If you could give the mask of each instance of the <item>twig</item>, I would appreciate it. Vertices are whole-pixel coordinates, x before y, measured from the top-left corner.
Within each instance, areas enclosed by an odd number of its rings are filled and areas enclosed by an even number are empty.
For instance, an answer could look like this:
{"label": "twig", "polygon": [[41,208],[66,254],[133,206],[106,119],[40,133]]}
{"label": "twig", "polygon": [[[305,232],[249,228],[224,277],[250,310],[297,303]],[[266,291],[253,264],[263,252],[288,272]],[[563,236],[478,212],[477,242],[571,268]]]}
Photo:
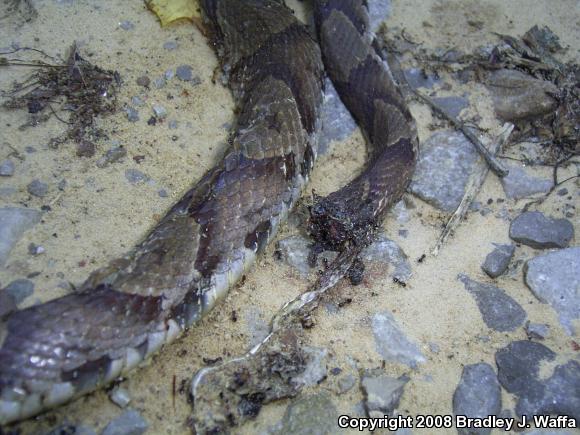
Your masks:
{"label": "twig", "polygon": [[[475,169],[470,178],[464,195],[460,204],[448,222],[438,239],[434,247],[431,252],[432,256],[437,256],[442,246],[464,217],[469,207],[479,191],[485,180],[490,168],[480,160],[478,163],[479,167]],[[508,139],[514,128],[514,124],[506,123],[502,131],[495,142],[493,143],[489,152],[493,156],[499,152]]]}
{"label": "twig", "polygon": [[473,132],[462,122],[455,117],[449,114],[442,108],[433,102],[432,100],[415,89],[411,88],[414,94],[433,109],[436,113],[448,120],[455,128],[459,130],[473,143],[477,150],[487,163],[492,170],[500,177],[505,177],[509,172],[502,163],[497,160],[479,140]]}

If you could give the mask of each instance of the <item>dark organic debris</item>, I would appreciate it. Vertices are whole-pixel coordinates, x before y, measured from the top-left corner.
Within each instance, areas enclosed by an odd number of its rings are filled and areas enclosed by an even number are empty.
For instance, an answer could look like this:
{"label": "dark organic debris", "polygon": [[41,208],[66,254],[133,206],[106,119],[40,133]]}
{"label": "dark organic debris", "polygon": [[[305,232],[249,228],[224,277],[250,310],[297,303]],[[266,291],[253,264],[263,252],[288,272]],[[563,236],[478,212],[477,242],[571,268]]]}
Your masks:
{"label": "dark organic debris", "polygon": [[[8,99],[2,105],[10,109],[27,109],[30,119],[21,128],[31,127],[47,120],[53,116],[68,125],[68,131],[64,137],[52,139],[51,144],[54,148],[68,139],[74,140],[79,146],[77,150],[78,155],[87,156],[94,154],[92,142],[105,134],[95,125],[95,117],[104,116],[115,112],[117,108],[116,95],[121,78],[117,72],[105,70],[89,62],[80,55],[77,46],[73,44],[64,63],[51,57],[53,64],[40,60],[25,60],[12,57],[0,57],[0,66],[22,66],[35,68],[33,74],[20,82],[15,83],[10,91],[5,91],[0,94]],[[31,52],[43,54],[40,50],[26,49]]]}

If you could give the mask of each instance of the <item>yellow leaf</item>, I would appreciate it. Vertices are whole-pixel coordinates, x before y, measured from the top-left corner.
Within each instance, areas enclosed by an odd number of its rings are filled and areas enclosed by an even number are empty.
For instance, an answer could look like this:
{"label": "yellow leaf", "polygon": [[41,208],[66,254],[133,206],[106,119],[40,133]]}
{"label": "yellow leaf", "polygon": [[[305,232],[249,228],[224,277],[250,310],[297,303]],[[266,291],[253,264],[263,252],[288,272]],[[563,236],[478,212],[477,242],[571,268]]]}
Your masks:
{"label": "yellow leaf", "polygon": [[192,21],[196,19],[200,18],[199,5],[199,0],[146,0],[146,5],[151,11],[155,13],[160,20],[162,27],[174,21],[181,19],[187,19]]}

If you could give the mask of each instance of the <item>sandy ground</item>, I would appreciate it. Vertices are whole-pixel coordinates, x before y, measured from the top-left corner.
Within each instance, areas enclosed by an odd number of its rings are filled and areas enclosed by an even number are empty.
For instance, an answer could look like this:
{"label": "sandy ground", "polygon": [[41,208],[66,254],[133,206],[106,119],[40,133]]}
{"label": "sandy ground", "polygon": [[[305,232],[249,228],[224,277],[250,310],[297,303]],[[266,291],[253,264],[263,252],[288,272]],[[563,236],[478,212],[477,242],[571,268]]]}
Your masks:
{"label": "sandy ground", "polygon": [[[35,292],[22,306],[61,296],[69,291],[67,282],[78,285],[95,269],[134,246],[180,195],[214,163],[224,148],[227,130],[222,126],[232,120],[232,100],[227,89],[210,81],[217,62],[204,37],[189,23],[162,28],[140,1],[128,2],[41,0],[34,2],[39,17],[29,24],[2,26],[0,48],[14,44],[39,48],[54,56],[62,55],[73,40],[80,41],[81,51],[100,67],[118,70],[124,81],[119,98],[121,107],[137,94],[145,100],[138,123],[128,123],[124,112],[99,121],[111,138],[99,142],[95,158],[77,158],[72,142],[53,150],[46,144],[65,129],[57,120],[21,132],[17,127],[24,121],[24,113],[1,110],[0,161],[15,148],[24,158],[16,161],[16,175],[0,180],[0,187],[14,187],[15,193],[0,197],[0,206],[51,207],[40,223],[25,234],[0,272],[1,285],[35,274]],[[361,368],[380,367],[382,360],[375,347],[369,320],[374,313],[387,309],[393,312],[406,334],[418,343],[427,360],[414,371],[398,364],[386,364],[385,371],[394,376],[411,373],[400,407],[405,414],[451,414],[451,398],[464,365],[484,361],[494,366],[494,352],[514,340],[526,338],[522,327],[511,333],[499,333],[486,328],[473,298],[455,278],[462,272],[479,281],[487,281],[480,267],[493,242],[508,242],[508,221],[471,212],[437,258],[428,257],[421,265],[415,261],[433,246],[446,217],[417,198],[408,197],[415,207],[410,210],[410,221],[400,225],[392,216],[384,223],[387,234],[400,244],[412,262],[413,276],[404,289],[387,278],[383,270],[371,269],[362,286],[353,288],[342,282],[326,298],[337,303],[350,297],[353,301],[332,315],[320,308],[316,315],[316,327],[309,332],[312,344],[329,349],[329,368],[336,367],[358,376],[353,361]],[[287,301],[306,288],[308,282],[274,258],[272,244],[249,274],[205,320],[120,384],[130,392],[132,407],[140,411],[150,425],[149,433],[188,434],[186,422],[191,408],[181,387],[203,363],[201,358],[229,357],[246,351],[251,337],[245,323],[250,309],[258,308],[265,322]],[[521,35],[534,24],[550,26],[561,38],[562,45],[571,47],[565,57],[578,59],[580,44],[580,6],[577,1],[504,0],[394,0],[388,25],[403,28],[412,39],[429,47],[457,47],[464,50],[495,40],[492,32]],[[17,426],[25,433],[41,433],[65,421],[100,428],[123,411],[109,400],[106,392],[100,391]],[[350,178],[363,162],[363,140],[357,131],[349,139],[332,145],[332,150],[317,163],[311,186],[321,193],[331,192]],[[500,279],[499,285],[525,308],[529,321],[552,324],[552,335],[543,343],[567,359],[576,356],[551,307],[539,303],[523,283],[521,272]],[[153,79],[182,64],[189,64],[202,81],[197,87],[174,78],[162,89],[146,90],[135,83],[143,73]],[[239,429],[239,433],[258,433],[278,422],[289,402],[283,401],[266,406],[256,420]],[[477,111],[492,134],[500,131],[485,91],[472,89],[471,111]],[[118,142],[127,148],[128,157],[101,170],[95,160]],[[339,413],[352,413],[363,395],[356,387],[346,394],[332,396]],[[162,104],[179,124],[177,130],[169,130],[167,122],[148,127],[152,104]],[[427,127],[432,120],[429,109],[415,104],[411,108],[418,122],[421,141],[433,134]],[[499,180],[490,174],[477,200],[505,198]],[[49,194],[43,199],[29,196],[26,187],[35,177],[49,184]],[[155,182],[136,185],[128,184],[124,174],[127,168],[139,169]],[[3,68],[0,75],[0,88],[4,88],[27,71],[21,68]],[[557,197],[542,204],[541,211],[559,216]],[[336,383],[332,377],[311,391],[335,391]],[[27,248],[31,242],[45,247],[45,254],[29,256]],[[523,247],[517,249],[515,260],[535,256],[534,250]],[[134,29],[127,31],[118,26],[123,19],[133,21]],[[513,407],[514,399],[504,392],[503,408]],[[177,50],[164,50],[163,42],[177,40]],[[550,168],[534,169],[538,175],[550,177]],[[506,202],[507,209],[518,210],[524,203]],[[481,21],[480,31],[467,24],[468,20]],[[56,184],[66,178],[67,188],[60,192]],[[410,230],[407,239],[397,235],[400,228]],[[282,228],[280,238],[297,230]],[[164,199],[156,193],[163,188],[170,194]],[[438,354],[431,351],[428,343],[438,344]],[[237,323],[231,320],[233,310],[239,314]],[[146,156],[138,165],[134,156]],[[571,182],[568,189],[579,189]],[[580,229],[576,216],[576,235]],[[32,145],[34,153],[24,150]]]}

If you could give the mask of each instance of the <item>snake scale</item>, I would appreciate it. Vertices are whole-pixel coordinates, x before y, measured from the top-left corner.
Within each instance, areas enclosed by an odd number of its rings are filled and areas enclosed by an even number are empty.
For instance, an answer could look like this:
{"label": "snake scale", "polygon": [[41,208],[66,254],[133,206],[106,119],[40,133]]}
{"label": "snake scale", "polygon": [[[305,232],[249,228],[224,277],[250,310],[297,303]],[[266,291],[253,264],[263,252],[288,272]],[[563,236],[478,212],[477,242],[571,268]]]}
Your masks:
{"label": "snake scale", "polygon": [[222,160],[188,191],[133,250],[91,274],[78,291],[52,301],[15,312],[0,320],[0,425],[22,420],[105,385],[132,369],[205,315],[249,267],[273,236],[300,195],[315,161],[323,95],[324,65],[342,98],[372,145],[369,162],[359,177],[312,208],[313,233],[331,247],[367,238],[371,227],[376,226],[390,204],[399,199],[410,180],[417,154],[417,136],[414,122],[385,63],[373,51],[365,0],[315,0],[315,15],[320,45],[281,0],[202,0],[202,7],[208,29],[237,104],[237,122],[230,135],[229,146]]}

